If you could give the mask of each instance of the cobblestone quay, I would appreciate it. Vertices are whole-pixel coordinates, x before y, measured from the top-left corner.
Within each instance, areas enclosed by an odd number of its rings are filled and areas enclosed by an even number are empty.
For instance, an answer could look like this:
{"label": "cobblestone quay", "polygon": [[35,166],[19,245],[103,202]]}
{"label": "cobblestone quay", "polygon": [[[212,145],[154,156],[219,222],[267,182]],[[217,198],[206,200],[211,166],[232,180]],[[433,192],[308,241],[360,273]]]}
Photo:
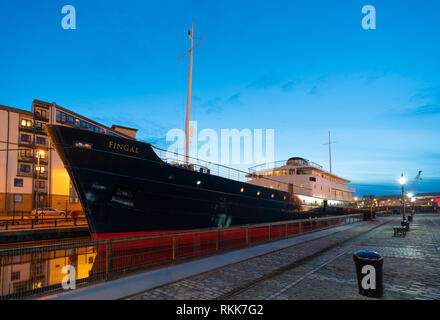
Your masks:
{"label": "cobblestone quay", "polygon": [[416,214],[410,230],[405,237],[393,237],[393,227],[398,226],[401,218],[399,216],[378,218],[375,222],[361,225],[321,238],[296,245],[214,270],[140,293],[127,299],[146,300],[179,299],[224,299],[237,300],[260,299],[267,300],[276,299],[280,300],[303,299],[369,299],[358,294],[357,280],[352,254],[359,250],[375,250],[384,256],[384,299],[440,299],[440,214]]}

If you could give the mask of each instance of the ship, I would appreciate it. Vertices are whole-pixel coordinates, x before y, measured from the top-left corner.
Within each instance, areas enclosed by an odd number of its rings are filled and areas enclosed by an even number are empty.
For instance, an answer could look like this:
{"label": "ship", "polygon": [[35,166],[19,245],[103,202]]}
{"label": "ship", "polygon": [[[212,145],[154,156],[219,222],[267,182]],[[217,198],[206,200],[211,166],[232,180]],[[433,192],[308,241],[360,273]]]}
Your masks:
{"label": "ship", "polygon": [[[287,191],[249,184],[248,172],[181,155],[154,146],[148,143],[61,125],[47,125],[46,130],[71,179],[84,210],[93,239],[121,238],[155,233],[183,231],[198,229],[220,228],[292,220],[306,217],[301,209],[301,203]],[[284,183],[265,178],[273,183]]]}

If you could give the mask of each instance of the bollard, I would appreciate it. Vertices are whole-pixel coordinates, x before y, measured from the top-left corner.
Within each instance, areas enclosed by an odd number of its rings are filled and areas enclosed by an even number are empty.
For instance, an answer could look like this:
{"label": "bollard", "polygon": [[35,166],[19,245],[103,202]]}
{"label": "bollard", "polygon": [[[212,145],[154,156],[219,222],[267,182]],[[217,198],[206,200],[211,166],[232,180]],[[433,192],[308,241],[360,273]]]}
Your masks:
{"label": "bollard", "polygon": [[249,245],[249,229],[250,228],[246,227],[246,245]]}
{"label": "bollard", "polygon": [[353,254],[353,258],[355,263],[358,285],[359,294],[365,296],[375,298],[383,298],[383,256],[380,254],[374,251],[361,250]]}

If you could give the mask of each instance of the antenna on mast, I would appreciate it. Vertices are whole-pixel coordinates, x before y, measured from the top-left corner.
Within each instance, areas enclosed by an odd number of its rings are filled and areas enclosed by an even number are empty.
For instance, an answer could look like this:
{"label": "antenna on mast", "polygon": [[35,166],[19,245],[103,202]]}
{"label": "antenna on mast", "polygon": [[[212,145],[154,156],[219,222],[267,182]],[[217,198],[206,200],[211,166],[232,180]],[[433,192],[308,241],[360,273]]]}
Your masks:
{"label": "antenna on mast", "polygon": [[206,40],[204,39],[202,40],[193,47],[194,31],[194,23],[192,23],[190,32],[188,30],[188,36],[191,41],[191,45],[190,49],[180,56],[177,60],[181,59],[184,56],[189,52],[190,52],[189,74],[188,83],[187,109],[186,113],[185,134],[185,165],[188,165],[189,146],[190,120],[191,101],[192,81],[192,76],[193,54],[193,49]]}
{"label": "antenna on mast", "polygon": [[329,142],[325,144],[322,145],[329,145],[329,159],[330,173],[332,173],[331,155],[331,143],[336,143],[336,141],[331,141],[331,134],[329,130]]}

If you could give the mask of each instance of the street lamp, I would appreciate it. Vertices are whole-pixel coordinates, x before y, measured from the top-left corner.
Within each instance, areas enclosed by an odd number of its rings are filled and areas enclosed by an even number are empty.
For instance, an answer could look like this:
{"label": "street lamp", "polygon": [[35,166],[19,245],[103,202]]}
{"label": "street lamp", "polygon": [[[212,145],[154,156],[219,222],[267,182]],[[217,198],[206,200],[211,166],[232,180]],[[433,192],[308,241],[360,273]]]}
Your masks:
{"label": "street lamp", "polygon": [[[39,197],[39,184],[38,179],[39,181],[39,175],[41,171],[40,162],[40,158],[44,158],[45,156],[45,151],[43,150],[38,150],[37,153],[37,175],[36,179],[37,184],[36,191],[36,218],[38,218]],[[35,188],[35,185],[34,186]]]}
{"label": "street lamp", "polygon": [[402,187],[402,192],[403,208],[403,220],[406,220],[405,209],[405,200],[404,189],[404,185],[407,181],[407,179],[408,178],[404,177],[403,172],[398,180]]}

